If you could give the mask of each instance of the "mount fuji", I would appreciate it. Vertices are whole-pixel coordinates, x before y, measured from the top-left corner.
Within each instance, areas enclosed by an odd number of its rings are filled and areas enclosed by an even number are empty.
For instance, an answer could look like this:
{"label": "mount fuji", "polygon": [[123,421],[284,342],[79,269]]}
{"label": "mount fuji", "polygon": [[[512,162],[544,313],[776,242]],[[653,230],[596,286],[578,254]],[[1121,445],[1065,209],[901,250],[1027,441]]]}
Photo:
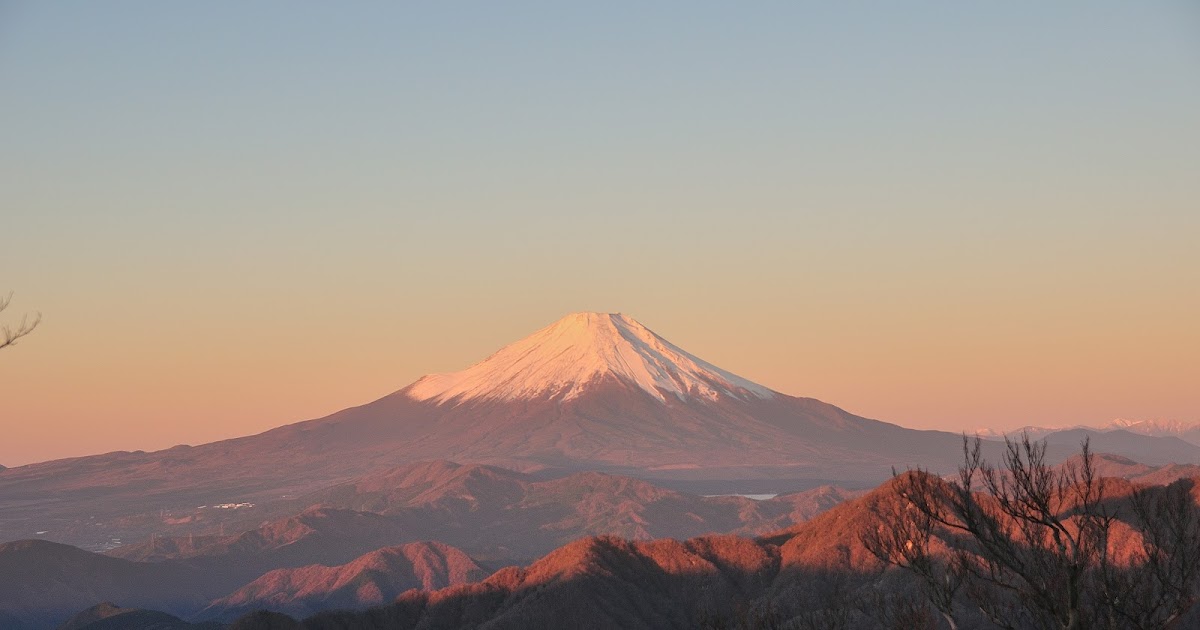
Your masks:
{"label": "mount fuji", "polygon": [[436,458],[500,465],[526,471],[549,469],[609,471],[661,479],[709,479],[800,478],[873,482],[886,478],[893,466],[936,465],[960,455],[960,436],[943,432],[916,431],[860,417],[815,399],[787,396],[724,370],[681,349],[625,314],[578,313],[569,315],[459,372],[429,375],[383,399],[317,421],[292,425],[263,435],[291,445],[312,442],[324,448],[352,449],[362,457],[406,460]]}

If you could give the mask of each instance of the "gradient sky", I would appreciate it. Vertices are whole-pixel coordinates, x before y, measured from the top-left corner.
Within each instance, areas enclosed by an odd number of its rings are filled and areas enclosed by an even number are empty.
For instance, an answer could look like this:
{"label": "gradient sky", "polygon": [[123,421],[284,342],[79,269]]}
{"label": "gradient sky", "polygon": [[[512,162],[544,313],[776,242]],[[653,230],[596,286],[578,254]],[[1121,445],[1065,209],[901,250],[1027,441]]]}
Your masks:
{"label": "gradient sky", "polygon": [[1104,422],[1116,418],[1200,419],[1200,10],[1195,1],[1052,3],[649,3],[374,3],[212,2],[0,3],[0,290],[15,296],[1,323],[41,310],[45,321],[33,335],[0,353],[0,463],[8,465],[120,449],[149,449],[247,434],[373,400],[430,372],[456,370],[574,310],[624,311],[693,354],[780,391],[821,398],[856,413],[915,427],[961,429]]}

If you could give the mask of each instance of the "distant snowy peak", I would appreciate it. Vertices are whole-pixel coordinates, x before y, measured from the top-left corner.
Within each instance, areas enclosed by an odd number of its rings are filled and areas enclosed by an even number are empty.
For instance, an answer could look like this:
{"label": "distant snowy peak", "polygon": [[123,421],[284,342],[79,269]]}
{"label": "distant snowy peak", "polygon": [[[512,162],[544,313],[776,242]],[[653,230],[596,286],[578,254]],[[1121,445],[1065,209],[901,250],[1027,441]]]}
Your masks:
{"label": "distant snowy peak", "polygon": [[1147,435],[1175,435],[1200,430],[1200,423],[1171,420],[1155,419],[1139,420],[1119,418],[1114,420],[1101,428],[1106,429],[1122,429]]}
{"label": "distant snowy peak", "polygon": [[769,398],[774,395],[771,390],[716,367],[678,348],[632,318],[622,314],[574,313],[519,341],[505,347],[483,361],[460,372],[425,376],[407,388],[406,394],[413,399],[441,403],[474,400],[512,400],[535,399],[569,400],[582,394],[589,384],[610,376],[641,389],[663,401],[669,394],[681,400],[696,398],[715,400],[723,396]]}
{"label": "distant snowy peak", "polygon": [[978,436],[986,438],[1018,437],[1024,433],[1035,439],[1040,439],[1052,433],[1071,430],[1085,430],[1107,432],[1119,430],[1152,437],[1177,437],[1200,447],[1200,422],[1191,422],[1176,420],[1148,420],[1116,419],[1104,424],[1094,425],[1078,424],[1069,426],[1047,427],[1029,426],[1010,430],[982,429],[975,432]]}

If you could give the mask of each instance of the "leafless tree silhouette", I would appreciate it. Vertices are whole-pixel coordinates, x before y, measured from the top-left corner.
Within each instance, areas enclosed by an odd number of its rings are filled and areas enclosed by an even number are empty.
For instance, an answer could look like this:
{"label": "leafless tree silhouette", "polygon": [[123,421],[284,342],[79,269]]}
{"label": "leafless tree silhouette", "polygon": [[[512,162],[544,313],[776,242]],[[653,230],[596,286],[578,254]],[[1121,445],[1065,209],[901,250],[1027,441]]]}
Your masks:
{"label": "leafless tree silhouette", "polygon": [[[963,574],[957,565],[961,562],[960,553],[948,549],[934,550],[940,543],[936,533],[940,527],[932,515],[921,512],[902,494],[894,501],[882,501],[871,508],[877,526],[864,532],[862,540],[864,546],[881,561],[908,570],[917,577],[928,601],[942,616],[952,630],[958,627],[954,613],[956,599],[963,585]],[[921,480],[898,479],[898,490],[903,493],[910,485],[919,484]],[[924,475],[920,472],[909,472],[907,476]]]}
{"label": "leafless tree silhouette", "polygon": [[[41,320],[41,314],[37,313],[31,320],[28,315],[22,316],[20,323],[13,327],[9,325],[0,325],[0,349],[13,345],[21,338],[31,333],[39,324]],[[12,295],[10,292],[7,296],[0,298],[0,312],[3,312],[10,305]]]}
{"label": "leafless tree silhouette", "polygon": [[[930,602],[954,629],[956,610],[969,605],[1003,628],[1166,628],[1194,605],[1200,570],[1200,513],[1192,497],[1190,480],[1166,486],[1135,489],[1130,497],[1108,497],[1109,483],[1097,473],[1088,441],[1082,443],[1081,457],[1053,467],[1046,462],[1046,444],[1026,437],[1007,441],[1001,469],[983,460],[981,440],[964,438],[964,462],[956,479],[946,481],[920,469],[895,477],[896,502],[876,508],[880,526],[864,535],[863,544],[881,560],[918,575]],[[1119,521],[1129,526],[1140,541],[1140,548],[1119,553],[1112,536]],[[1129,508],[1131,518],[1119,520],[1121,507]]]}
{"label": "leafless tree silhouette", "polygon": [[1123,566],[1107,566],[1101,575],[1105,598],[1113,602],[1114,618],[1111,625],[1144,629],[1169,627],[1197,602],[1196,584],[1200,578],[1200,516],[1192,493],[1194,484],[1193,479],[1183,479],[1164,487],[1135,488],[1130,501],[1134,524],[1141,535],[1140,548],[1134,550],[1132,561]]}

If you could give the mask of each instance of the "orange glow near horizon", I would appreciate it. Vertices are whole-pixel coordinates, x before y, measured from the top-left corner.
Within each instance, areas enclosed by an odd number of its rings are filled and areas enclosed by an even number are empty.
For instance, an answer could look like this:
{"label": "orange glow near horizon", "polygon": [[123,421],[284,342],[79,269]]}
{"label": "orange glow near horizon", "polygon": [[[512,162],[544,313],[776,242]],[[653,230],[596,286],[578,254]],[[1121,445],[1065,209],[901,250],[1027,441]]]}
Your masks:
{"label": "orange glow near horizon", "polygon": [[784,393],[818,398],[857,414],[913,427],[959,430],[1103,423],[1118,418],[1200,421],[1200,177],[1200,80],[1195,5],[1114,3],[1087,12],[1068,6],[997,3],[947,3],[925,13],[900,4],[863,9],[850,3],[784,3],[747,10],[727,4],[637,7],[585,2],[523,12],[504,4],[376,4],[350,11],[319,4],[252,3],[231,14],[221,5],[145,3],[134,18],[96,3],[27,3],[1,6],[0,294],[15,293],[0,325],[39,310],[45,318],[33,335],[0,352],[0,465],[118,450],[155,449],[245,435],[369,402],[430,373],[460,370],[572,311],[623,312],[705,361]]}
{"label": "orange glow near horizon", "polygon": [[[527,315],[487,313],[470,320],[464,312],[355,315],[324,306],[303,319],[240,318],[209,313],[174,330],[149,331],[138,322],[112,317],[72,330],[70,316],[47,317],[45,328],[7,351],[0,364],[0,377],[6,384],[6,437],[2,463],[8,465],[115,450],[154,449],[240,436],[362,404],[403,387],[425,373],[459,370],[564,314]],[[858,414],[918,428],[962,430],[1103,422],[1119,417],[1196,420],[1193,396],[1195,332],[1182,321],[1124,334],[1126,311],[1084,319],[1065,311],[1052,317],[1008,311],[987,317],[919,307],[815,312],[797,304],[792,312],[718,310],[679,313],[626,311],[679,346],[721,367],[787,394],[820,398]]]}

